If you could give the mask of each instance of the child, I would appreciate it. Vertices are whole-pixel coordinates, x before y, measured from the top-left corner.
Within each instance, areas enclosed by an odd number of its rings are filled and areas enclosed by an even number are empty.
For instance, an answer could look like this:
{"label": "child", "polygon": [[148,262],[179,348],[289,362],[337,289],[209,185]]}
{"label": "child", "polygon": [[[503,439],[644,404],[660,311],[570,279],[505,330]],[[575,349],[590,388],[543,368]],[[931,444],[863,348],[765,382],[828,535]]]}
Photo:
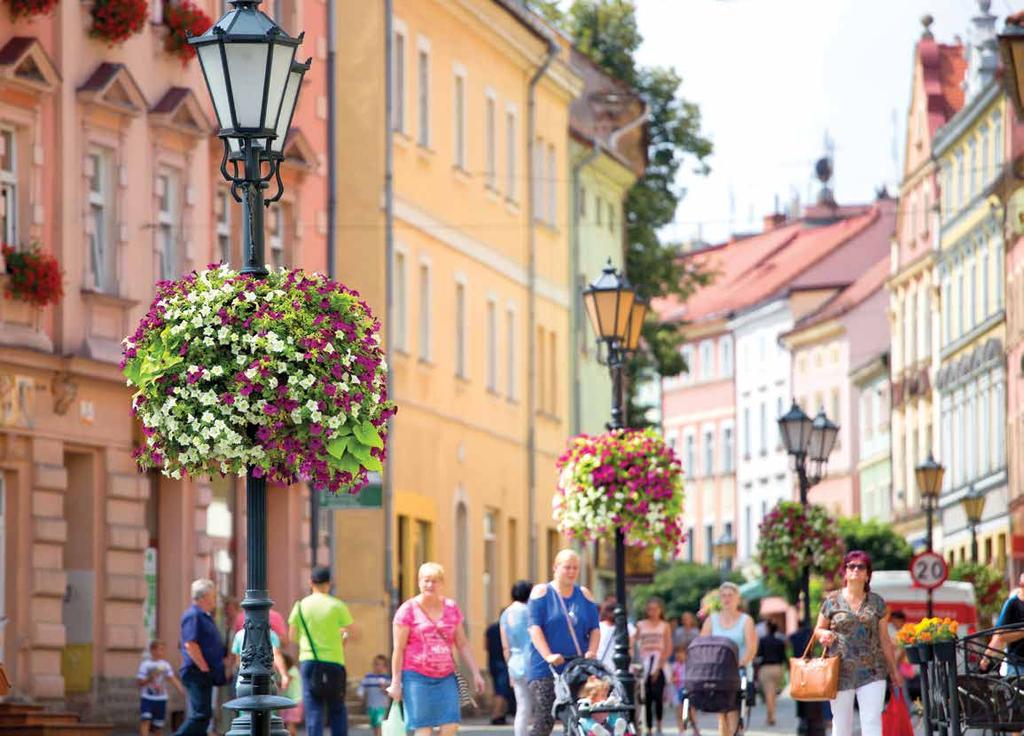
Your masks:
{"label": "child", "polygon": [[[581,717],[580,724],[587,736],[624,736],[628,727],[628,722],[618,713],[609,713],[597,711]],[[621,700],[617,697],[610,694],[611,687],[609,683],[594,675],[590,675],[578,692],[579,698],[576,705],[588,708],[613,707],[621,706]]]}
{"label": "child", "polygon": [[298,730],[298,725],[304,721],[304,709],[302,703],[302,688],[300,672],[293,658],[287,652],[282,652],[282,656],[287,669],[288,685],[283,694],[297,703],[296,707],[279,711],[290,736],[297,736]]}
{"label": "child", "polygon": [[[671,664],[671,675],[675,705],[677,709],[677,723],[679,734],[683,734],[685,730],[684,717],[684,704],[686,700],[685,679],[687,648],[685,644],[679,644],[674,651],[674,658]],[[693,727],[695,736],[700,736],[694,709],[690,706],[686,718]]]}
{"label": "child", "polygon": [[149,645],[147,653],[142,660],[136,677],[140,692],[140,735],[160,734],[165,721],[168,695],[165,686],[165,681],[169,679],[183,696],[185,691],[169,662],[165,658],[165,647],[163,641],[153,640]]}
{"label": "child", "polygon": [[372,671],[364,676],[357,690],[358,696],[363,697],[369,718],[371,729],[372,727],[376,736],[381,736],[381,726],[388,709],[389,699],[385,691],[391,685],[391,678],[388,672],[389,666],[389,659],[384,655],[376,655],[373,660]]}

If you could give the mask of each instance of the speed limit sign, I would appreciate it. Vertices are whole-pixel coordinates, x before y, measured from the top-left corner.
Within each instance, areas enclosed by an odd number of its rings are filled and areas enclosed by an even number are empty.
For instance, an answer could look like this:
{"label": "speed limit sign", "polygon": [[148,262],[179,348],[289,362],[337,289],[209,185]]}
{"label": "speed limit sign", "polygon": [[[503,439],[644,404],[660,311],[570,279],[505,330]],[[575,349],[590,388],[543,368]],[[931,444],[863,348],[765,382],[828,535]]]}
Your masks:
{"label": "speed limit sign", "polygon": [[945,560],[939,553],[925,551],[914,556],[910,563],[910,572],[914,587],[933,589],[940,587],[946,580],[948,576],[948,568]]}

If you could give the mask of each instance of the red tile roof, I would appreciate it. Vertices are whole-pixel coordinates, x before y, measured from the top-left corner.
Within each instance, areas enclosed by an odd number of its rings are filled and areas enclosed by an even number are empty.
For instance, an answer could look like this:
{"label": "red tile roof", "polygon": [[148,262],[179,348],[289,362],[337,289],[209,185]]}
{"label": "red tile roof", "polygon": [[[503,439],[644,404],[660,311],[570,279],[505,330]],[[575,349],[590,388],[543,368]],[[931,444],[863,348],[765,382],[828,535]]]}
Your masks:
{"label": "red tile roof", "polygon": [[793,287],[806,288],[847,285],[878,259],[882,253],[887,253],[894,220],[895,202],[884,201],[831,224],[816,224],[799,221],[762,234],[724,244],[690,256],[704,268],[717,274],[712,284],[699,290],[683,304],[672,298],[656,300],[653,307],[665,321],[683,320],[691,322],[722,318],[738,310],[756,305]]}
{"label": "red tile roof", "polygon": [[797,322],[794,332],[804,329],[841,316],[865,301],[881,289],[885,288],[886,281],[889,276],[891,266],[890,257],[886,255],[865,271],[851,284],[828,301],[817,311],[806,316]]}
{"label": "red tile roof", "polygon": [[962,85],[967,65],[963,46],[959,44],[953,45],[940,44],[929,38],[923,38],[918,42],[917,49],[922,69],[924,91],[928,97],[927,103],[929,130],[931,135],[964,105],[964,93]]}

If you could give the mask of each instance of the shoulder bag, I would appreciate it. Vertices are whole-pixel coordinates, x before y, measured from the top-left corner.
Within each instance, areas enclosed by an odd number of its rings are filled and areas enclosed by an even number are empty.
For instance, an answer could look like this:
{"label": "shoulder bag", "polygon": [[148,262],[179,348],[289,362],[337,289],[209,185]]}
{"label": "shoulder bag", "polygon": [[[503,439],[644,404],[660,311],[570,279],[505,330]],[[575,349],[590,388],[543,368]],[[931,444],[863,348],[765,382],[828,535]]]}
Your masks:
{"label": "shoulder bag", "polygon": [[817,702],[835,699],[838,691],[840,668],[840,658],[836,656],[828,656],[824,650],[819,658],[808,657],[815,643],[813,631],[802,656],[790,659],[790,695],[795,700],[805,702]]}
{"label": "shoulder bag", "polygon": [[584,653],[580,646],[573,624],[572,620],[562,597],[558,591],[554,583],[550,583],[549,588],[554,594],[559,603],[566,621],[576,651],[577,657],[583,657]]}
{"label": "shoulder bag", "polygon": [[309,685],[310,693],[316,698],[329,702],[333,702],[343,697],[346,687],[346,669],[338,664],[319,661],[314,642],[303,615],[300,601],[297,606],[300,621],[313,654],[313,660],[311,670],[309,674]]}

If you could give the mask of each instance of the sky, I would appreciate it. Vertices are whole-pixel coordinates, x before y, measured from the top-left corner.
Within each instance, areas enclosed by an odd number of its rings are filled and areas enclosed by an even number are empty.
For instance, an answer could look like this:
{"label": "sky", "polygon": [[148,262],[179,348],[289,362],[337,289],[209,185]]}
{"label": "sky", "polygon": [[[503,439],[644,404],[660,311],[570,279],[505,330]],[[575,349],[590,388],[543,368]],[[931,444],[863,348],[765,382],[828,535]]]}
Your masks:
{"label": "sky", "polygon": [[[977,12],[977,0],[636,0],[639,29],[644,39],[637,58],[642,65],[674,66],[683,78],[681,96],[700,105],[704,130],[714,143],[710,176],[694,176],[692,163],[681,170],[679,184],[687,190],[673,223],[662,233],[669,241],[688,241],[696,237],[712,243],[727,239],[731,233],[760,231],[763,217],[773,211],[776,197],[783,208],[797,195],[803,203],[817,195],[819,186],[813,175],[814,162],[824,154],[826,133],[833,143],[835,197],[840,204],[871,201],[882,184],[892,193],[897,191],[902,161],[905,118],[910,99],[914,45],[922,33],[921,16],[929,12],[935,19],[931,29],[937,41],[951,43],[957,35],[967,39],[971,16]],[[993,0],[991,12],[999,16],[998,29],[1007,13],[1024,8],[1024,0]]]}

